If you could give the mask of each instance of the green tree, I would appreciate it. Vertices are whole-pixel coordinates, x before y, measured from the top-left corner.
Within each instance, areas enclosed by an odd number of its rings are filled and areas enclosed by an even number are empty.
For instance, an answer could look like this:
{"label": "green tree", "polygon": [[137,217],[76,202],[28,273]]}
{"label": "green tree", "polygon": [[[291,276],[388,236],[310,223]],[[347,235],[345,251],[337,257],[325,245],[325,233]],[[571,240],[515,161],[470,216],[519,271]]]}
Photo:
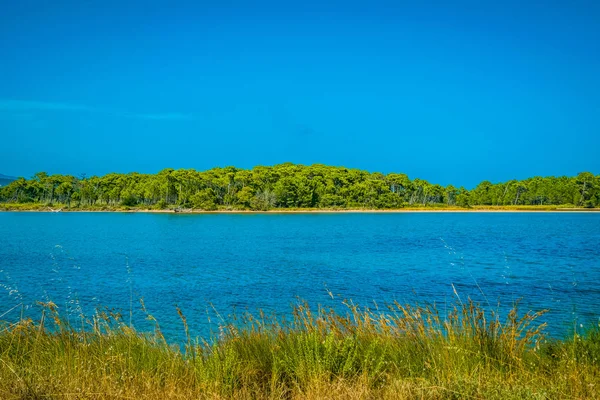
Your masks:
{"label": "green tree", "polygon": [[198,208],[204,210],[216,210],[217,208],[216,196],[213,190],[209,188],[200,191],[191,196],[190,201],[194,208]]}

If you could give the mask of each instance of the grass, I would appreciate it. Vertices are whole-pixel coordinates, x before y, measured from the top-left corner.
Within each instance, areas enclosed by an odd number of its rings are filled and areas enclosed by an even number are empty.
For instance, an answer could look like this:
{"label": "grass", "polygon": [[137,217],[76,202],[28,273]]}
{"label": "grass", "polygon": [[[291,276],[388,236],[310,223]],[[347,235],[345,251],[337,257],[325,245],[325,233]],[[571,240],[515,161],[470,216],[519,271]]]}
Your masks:
{"label": "grass", "polygon": [[119,315],[98,312],[89,319],[82,317],[76,326],[63,320],[54,303],[43,303],[40,320],[23,319],[16,323],[3,323],[0,329],[0,398],[5,399],[334,399],[529,399],[600,398],[600,328],[595,326],[584,334],[553,342],[543,336],[544,325],[536,322],[541,313],[519,313],[516,307],[503,319],[471,302],[457,305],[443,316],[434,307],[391,305],[384,310],[359,308],[347,302],[347,312],[338,313],[330,309],[311,310],[306,304],[297,305],[289,319],[245,314],[220,327],[218,337],[205,341],[190,338],[184,314],[178,309],[188,341],[180,346],[167,343],[154,319],[156,330],[152,334],[137,332],[121,320]]}

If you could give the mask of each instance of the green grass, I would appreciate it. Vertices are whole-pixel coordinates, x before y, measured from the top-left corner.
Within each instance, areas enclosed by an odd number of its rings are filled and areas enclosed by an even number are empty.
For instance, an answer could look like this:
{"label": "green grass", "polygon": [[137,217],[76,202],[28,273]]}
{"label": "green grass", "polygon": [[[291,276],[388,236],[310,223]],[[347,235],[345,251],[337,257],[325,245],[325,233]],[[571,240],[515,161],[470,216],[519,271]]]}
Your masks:
{"label": "green grass", "polygon": [[[600,329],[596,326],[584,334],[558,341],[548,341],[543,334],[544,325],[536,323],[540,313],[519,314],[515,307],[504,321],[471,303],[457,305],[444,316],[431,307],[391,305],[385,311],[364,309],[348,304],[347,312],[341,313],[328,309],[312,310],[305,304],[295,307],[291,319],[246,314],[220,327],[220,334],[210,342],[189,338],[183,346],[167,344],[155,320],[156,331],[151,334],[137,332],[114,315],[98,312],[94,317],[71,324],[62,319],[54,303],[44,303],[41,320],[24,319],[17,323],[3,323],[0,329],[0,399],[182,399],[201,398],[294,399],[298,398],[389,399],[530,399],[600,398]],[[184,314],[179,312],[187,335],[188,329]]]}

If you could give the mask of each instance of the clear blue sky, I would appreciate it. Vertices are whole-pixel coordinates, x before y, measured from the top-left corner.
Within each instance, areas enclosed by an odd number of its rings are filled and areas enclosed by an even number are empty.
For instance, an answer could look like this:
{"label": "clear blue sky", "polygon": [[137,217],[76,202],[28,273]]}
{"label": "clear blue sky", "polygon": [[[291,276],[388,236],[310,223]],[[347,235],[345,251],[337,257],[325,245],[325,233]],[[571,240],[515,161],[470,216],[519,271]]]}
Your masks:
{"label": "clear blue sky", "polygon": [[89,175],[133,171],[153,173],[167,167],[204,169],[230,165],[248,167],[286,162],[331,164],[383,172],[402,172],[437,183],[472,186],[484,179],[498,181],[540,175],[572,175],[584,170],[600,174],[600,1],[488,1],[333,2],[311,1],[236,2],[30,1],[3,1],[0,10],[0,174],[29,176],[38,171]]}

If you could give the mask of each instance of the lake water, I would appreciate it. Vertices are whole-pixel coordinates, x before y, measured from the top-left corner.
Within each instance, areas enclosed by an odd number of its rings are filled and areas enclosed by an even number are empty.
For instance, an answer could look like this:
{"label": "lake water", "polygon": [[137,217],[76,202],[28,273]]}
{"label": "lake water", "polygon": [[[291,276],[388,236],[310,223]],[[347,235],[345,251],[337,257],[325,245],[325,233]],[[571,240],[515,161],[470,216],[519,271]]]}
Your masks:
{"label": "lake water", "polygon": [[[177,337],[183,330],[174,305],[183,309],[194,334],[207,335],[215,321],[215,310],[225,316],[235,309],[239,311],[260,309],[286,313],[299,297],[311,303],[338,306],[343,298],[359,304],[370,305],[396,301],[403,303],[436,303],[442,309],[457,300],[453,285],[463,301],[470,297],[491,308],[508,307],[520,297],[522,310],[551,309],[545,318],[553,335],[567,334],[575,325],[597,322],[600,315],[600,213],[378,213],[300,214],[220,214],[198,215],[123,213],[9,213],[0,214],[0,319],[18,319],[24,304],[29,315],[37,313],[36,301],[51,299],[67,314],[91,313],[97,305],[118,309],[129,318],[130,309],[137,327],[148,328],[138,301],[142,297],[149,312],[156,317],[168,336]],[[334,301],[329,297],[328,290],[335,295]]]}

